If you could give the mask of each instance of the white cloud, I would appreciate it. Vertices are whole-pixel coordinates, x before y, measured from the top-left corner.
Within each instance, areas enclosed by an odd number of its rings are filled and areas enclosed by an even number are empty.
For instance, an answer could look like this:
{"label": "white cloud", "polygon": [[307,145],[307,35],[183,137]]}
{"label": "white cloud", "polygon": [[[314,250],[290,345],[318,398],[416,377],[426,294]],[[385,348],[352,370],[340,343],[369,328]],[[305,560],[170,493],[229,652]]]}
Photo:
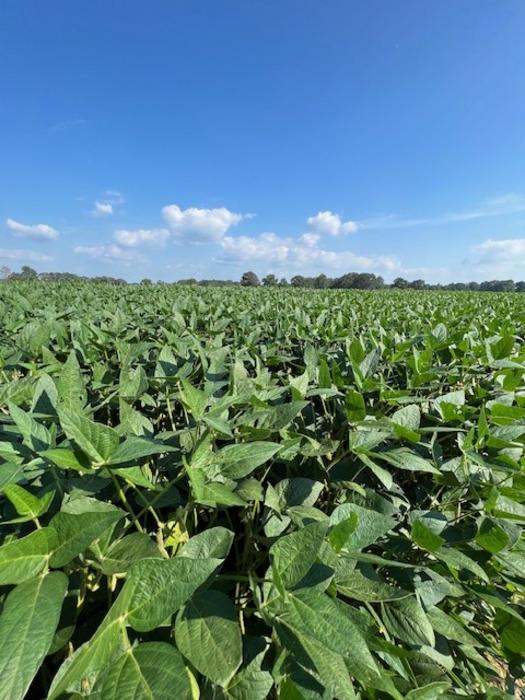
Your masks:
{"label": "white cloud", "polygon": [[311,247],[316,246],[320,238],[319,234],[311,233],[306,233],[301,236],[301,238],[302,242],[307,246]]}
{"label": "white cloud", "polygon": [[284,263],[289,259],[293,245],[290,240],[281,238],[273,233],[263,233],[256,237],[241,236],[237,237],[225,236],[221,242],[222,249],[225,253],[226,258],[240,261],[247,260]]}
{"label": "white cloud", "polygon": [[484,241],[479,245],[474,247],[474,251],[479,257],[477,261],[480,264],[505,263],[515,265],[519,264],[525,257],[525,238],[519,239],[507,239],[501,240],[489,239]]}
{"label": "white cloud", "polygon": [[131,230],[121,229],[114,232],[114,239],[118,244],[127,248],[135,248],[140,246],[159,247],[163,246],[170,236],[170,232],[166,229],[145,229]]}
{"label": "white cloud", "polygon": [[102,217],[109,216],[113,215],[114,211],[113,208],[113,204],[110,202],[104,202],[96,201],[93,211],[93,215],[100,218]]}
{"label": "white cloud", "polygon": [[19,249],[10,249],[0,248],[0,260],[24,261],[31,262],[47,262],[53,259],[51,256],[36,251]]}
{"label": "white cloud", "polygon": [[310,231],[319,235],[326,235],[337,236],[345,234],[355,233],[358,229],[358,224],[350,220],[343,222],[340,216],[330,211],[320,211],[314,216],[310,216],[307,220],[307,224]]}
{"label": "white cloud", "polygon": [[399,273],[403,270],[398,258],[391,256],[361,256],[347,250],[339,252],[326,250],[318,246],[318,236],[307,234],[298,239],[280,237],[274,233],[264,233],[255,237],[241,236],[237,237],[225,236],[220,243],[223,255],[221,259],[225,262],[262,262],[275,265],[278,269],[281,265],[283,270],[289,274],[297,272],[304,274],[329,270],[335,272],[358,271],[370,271],[392,273]]}
{"label": "white cloud", "polygon": [[14,236],[21,238],[28,238],[36,240],[55,240],[60,236],[59,231],[46,224],[37,224],[31,225],[18,222],[8,217],[6,224],[9,230],[12,231]]}
{"label": "white cloud", "polygon": [[95,201],[93,210],[90,213],[97,218],[101,218],[114,215],[114,214],[122,211],[121,206],[124,204],[125,200],[121,192],[111,190],[106,190],[103,199]]}
{"label": "white cloud", "polygon": [[74,254],[83,255],[95,259],[99,259],[111,262],[119,261],[128,263],[138,259],[137,255],[132,251],[123,249],[118,244],[108,244],[110,245],[88,246],[76,246],[73,250]]}
{"label": "white cloud", "polygon": [[184,210],[174,203],[162,208],[162,213],[167,224],[174,235],[180,238],[185,238],[195,241],[220,241],[229,229],[239,223],[246,215],[232,212],[226,208],[205,209],[193,207]]}

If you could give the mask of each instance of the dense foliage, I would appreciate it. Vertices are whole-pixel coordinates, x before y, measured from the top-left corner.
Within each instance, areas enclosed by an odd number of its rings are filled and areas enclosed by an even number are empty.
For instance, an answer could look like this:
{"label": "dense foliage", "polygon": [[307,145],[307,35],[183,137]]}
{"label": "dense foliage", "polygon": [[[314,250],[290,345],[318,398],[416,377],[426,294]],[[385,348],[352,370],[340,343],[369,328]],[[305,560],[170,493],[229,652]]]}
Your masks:
{"label": "dense foliage", "polygon": [[0,286],[0,603],[0,700],[34,697],[112,700],[221,698],[231,700],[429,699],[512,697],[524,674],[525,606],[525,456],[525,310],[520,296],[472,293],[307,291],[290,289],[186,288],[32,281]]}
{"label": "dense foliage", "polygon": [[[514,292],[525,293],[525,281],[514,282],[512,279],[445,283],[427,283],[422,278],[410,281],[400,277],[396,278],[388,285],[381,276],[365,272],[350,272],[331,279],[324,274],[313,277],[298,275],[291,277],[290,282],[284,277],[279,280],[274,274],[269,274],[261,279],[251,270],[242,274],[240,281],[186,278],[173,283],[185,286],[232,286],[257,287],[261,285],[269,287],[286,287],[290,285],[297,288],[316,289],[348,289],[371,290],[390,288],[394,289],[419,290],[504,292]],[[20,272],[13,272],[5,266],[0,269],[0,279],[10,282],[37,280],[44,282],[88,282],[122,285],[128,283],[124,279],[105,276],[86,277],[66,272],[38,272],[29,266],[23,266]],[[139,284],[149,285],[153,283],[151,279],[145,277]],[[156,284],[166,284],[166,282],[160,281]]]}

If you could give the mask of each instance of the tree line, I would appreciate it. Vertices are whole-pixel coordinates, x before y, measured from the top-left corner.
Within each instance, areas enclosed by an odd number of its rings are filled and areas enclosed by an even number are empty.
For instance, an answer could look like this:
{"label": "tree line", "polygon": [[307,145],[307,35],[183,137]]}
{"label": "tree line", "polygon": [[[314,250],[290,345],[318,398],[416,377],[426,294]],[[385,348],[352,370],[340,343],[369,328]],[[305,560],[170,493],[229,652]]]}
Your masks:
{"label": "tree line", "polygon": [[479,282],[456,282],[445,284],[431,284],[422,279],[417,279],[410,281],[398,276],[391,284],[387,284],[382,277],[371,273],[363,273],[351,272],[339,277],[331,278],[323,274],[313,277],[298,275],[291,278],[290,283],[284,278],[279,280],[271,273],[260,280],[254,272],[249,271],[243,274],[240,282],[242,286],[290,286],[302,288],[323,289],[358,289],[369,290],[390,288],[395,289],[439,290],[456,291],[484,291],[525,292],[525,281],[501,280],[494,280]]}
{"label": "tree line", "polygon": [[[480,282],[456,282],[445,284],[431,284],[422,279],[408,280],[398,276],[391,284],[386,283],[382,277],[371,273],[350,272],[338,277],[331,278],[323,274],[313,277],[295,275],[289,281],[284,277],[279,279],[273,274],[269,274],[260,279],[252,270],[244,273],[239,281],[231,280],[201,279],[189,278],[172,283],[179,285],[211,286],[276,287],[288,287],[319,289],[359,289],[364,290],[387,289],[400,289],[466,291],[513,292],[525,292],[525,281],[503,280],[492,280]],[[129,283],[124,279],[107,276],[88,277],[66,272],[39,272],[28,266],[23,266],[19,272],[14,272],[6,267],[0,268],[0,278],[5,281],[24,281],[37,280],[45,282],[78,281],[124,285]],[[155,284],[151,279],[145,278],[139,283],[145,285]],[[168,284],[159,280],[156,284]]]}

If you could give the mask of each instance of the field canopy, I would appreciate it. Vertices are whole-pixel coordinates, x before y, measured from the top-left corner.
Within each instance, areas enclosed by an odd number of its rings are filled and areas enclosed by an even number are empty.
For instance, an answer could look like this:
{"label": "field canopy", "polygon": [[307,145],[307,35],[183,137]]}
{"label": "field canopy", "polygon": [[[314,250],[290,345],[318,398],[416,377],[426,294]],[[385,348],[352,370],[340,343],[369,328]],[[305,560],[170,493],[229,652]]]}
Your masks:
{"label": "field canopy", "polygon": [[525,545],[525,455],[525,305],[520,295],[399,291],[352,292],[332,290],[211,288],[37,282],[0,284],[0,700],[36,697],[101,700],[180,699],[265,700],[512,698],[525,674]]}

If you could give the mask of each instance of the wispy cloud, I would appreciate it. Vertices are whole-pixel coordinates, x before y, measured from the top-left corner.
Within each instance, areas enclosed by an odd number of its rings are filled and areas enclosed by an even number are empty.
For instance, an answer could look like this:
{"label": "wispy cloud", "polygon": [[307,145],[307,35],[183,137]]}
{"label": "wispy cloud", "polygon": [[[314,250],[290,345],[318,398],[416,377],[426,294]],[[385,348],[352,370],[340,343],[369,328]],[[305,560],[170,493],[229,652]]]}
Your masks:
{"label": "wispy cloud", "polygon": [[458,212],[451,212],[439,215],[417,218],[404,218],[394,214],[384,215],[358,221],[356,226],[360,229],[392,229],[425,226],[433,226],[464,222],[483,218],[503,216],[525,211],[525,195],[512,193],[489,199],[476,207]]}
{"label": "wispy cloud", "polygon": [[97,218],[102,218],[110,216],[116,213],[122,213],[121,205],[124,205],[125,200],[121,192],[110,190],[105,190],[104,197],[99,200],[95,201],[91,214]]}
{"label": "wispy cloud", "polygon": [[132,230],[122,229],[115,231],[114,236],[115,241],[121,246],[128,248],[136,248],[141,246],[150,247],[162,247],[170,236],[170,232],[166,229],[161,228],[159,229],[144,229]]}
{"label": "wispy cloud", "polygon": [[87,246],[80,245],[73,248],[74,254],[85,256],[94,259],[98,259],[109,262],[117,262],[130,263],[140,259],[134,251],[126,250],[116,244],[107,244],[109,245]]}
{"label": "wispy cloud", "polygon": [[56,123],[48,127],[48,131],[52,133],[57,133],[75,129],[84,128],[91,125],[91,121],[86,119],[76,118],[78,119],[73,119],[56,122]]}
{"label": "wispy cloud", "polygon": [[484,265],[490,265],[495,263],[502,264],[521,265],[523,268],[523,261],[525,257],[525,238],[519,238],[515,239],[487,239],[480,244],[474,247],[473,251],[476,257],[475,264]]}
{"label": "wispy cloud", "polygon": [[51,256],[33,250],[11,249],[0,248],[0,260],[35,262],[47,262],[53,259]]}
{"label": "wispy cloud", "polygon": [[29,238],[35,240],[55,240],[60,236],[59,231],[46,224],[24,224],[13,219],[9,218],[6,221],[7,228],[12,232],[15,237],[22,238]]}

